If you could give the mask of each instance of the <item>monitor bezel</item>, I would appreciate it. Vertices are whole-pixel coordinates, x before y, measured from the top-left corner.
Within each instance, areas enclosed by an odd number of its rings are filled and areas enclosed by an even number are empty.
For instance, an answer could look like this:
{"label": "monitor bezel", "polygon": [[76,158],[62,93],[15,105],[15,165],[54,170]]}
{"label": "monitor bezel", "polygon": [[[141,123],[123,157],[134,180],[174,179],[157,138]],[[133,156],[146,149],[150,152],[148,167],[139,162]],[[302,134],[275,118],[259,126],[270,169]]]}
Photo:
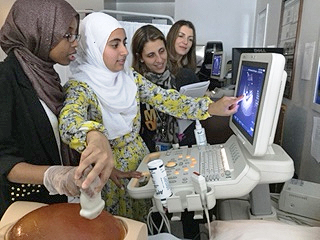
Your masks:
{"label": "monitor bezel", "polygon": [[312,105],[312,109],[318,112],[320,112],[320,56],[318,59],[317,70],[315,82],[314,87],[314,91]]}
{"label": "monitor bezel", "polygon": [[231,72],[232,84],[236,85],[237,74],[241,56],[242,53],[275,53],[284,54],[284,48],[272,47],[233,47],[232,50],[232,70]]}
{"label": "monitor bezel", "polygon": [[[224,52],[222,51],[218,51],[220,52],[213,52],[212,57],[212,59],[210,69],[210,77],[211,79],[222,80],[224,77],[224,70],[225,66],[224,61]],[[220,57],[220,73],[218,74],[213,74],[213,68],[215,60],[216,57]]]}
{"label": "monitor bezel", "polygon": [[[263,62],[243,61],[241,67],[240,69],[239,67],[239,72],[242,73],[241,69],[242,71],[243,66],[254,67],[259,68],[263,68],[265,71],[263,82],[263,83],[260,89],[259,90],[261,91],[259,95],[260,102],[261,103],[262,96],[265,85],[264,83],[266,76],[268,65],[268,63],[264,62]],[[235,114],[232,117],[233,124],[234,123],[247,140],[252,144],[254,143],[254,138],[256,133],[257,125],[257,124],[254,125],[254,128],[252,136],[243,128],[239,122],[234,119]],[[256,123],[259,115],[258,114],[260,110],[261,104],[259,104],[259,105],[256,111],[255,122]],[[238,80],[238,81],[242,81],[241,80],[242,75],[240,73]],[[240,90],[239,85],[236,92],[236,95],[239,95],[238,91]]]}
{"label": "monitor bezel", "polygon": [[[230,118],[229,125],[230,127],[241,143],[247,150],[251,156],[264,156],[273,143],[283,96],[286,72],[284,71],[285,59],[282,54],[270,53],[245,53],[241,55],[240,66],[247,61],[266,63],[269,63],[265,75],[265,79],[263,85],[259,107],[256,119],[254,136],[252,140],[248,139],[234,122],[234,114]],[[239,67],[238,72],[237,82],[235,90],[235,96],[238,97],[238,83],[241,67]]]}

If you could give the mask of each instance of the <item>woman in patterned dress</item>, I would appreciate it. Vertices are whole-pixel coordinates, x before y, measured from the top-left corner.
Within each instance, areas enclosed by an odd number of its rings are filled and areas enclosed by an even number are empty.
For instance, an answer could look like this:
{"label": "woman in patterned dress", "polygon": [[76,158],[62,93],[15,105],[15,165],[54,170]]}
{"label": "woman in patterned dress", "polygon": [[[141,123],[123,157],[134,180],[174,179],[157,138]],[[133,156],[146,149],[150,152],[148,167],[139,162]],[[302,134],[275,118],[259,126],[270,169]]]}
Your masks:
{"label": "woman in patterned dress", "polygon": [[[128,54],[126,46],[126,38],[125,31],[117,20],[107,14],[95,12],[85,17],[80,28],[81,39],[78,48],[78,56],[71,66],[74,79],[67,82],[65,86],[66,98],[59,120],[59,128],[62,140],[81,153],[87,146],[85,141],[87,133],[93,130],[98,130],[104,134],[110,143],[115,161],[115,168],[110,177],[113,181],[108,181],[102,192],[102,196],[106,202],[106,210],[113,214],[144,221],[150,206],[150,201],[132,199],[124,188],[120,188],[114,183],[120,181],[122,186],[126,186],[129,181],[126,174],[136,170],[145,155],[149,153],[148,149],[139,134],[140,126],[140,102],[148,103],[159,111],[165,112],[177,117],[187,119],[205,119],[213,115],[229,116],[237,111],[239,98],[226,97],[214,103],[208,98],[192,98],[179,94],[175,89],[165,90],[149,81],[132,69],[125,69],[125,61]],[[132,174],[128,177],[138,177],[138,174]]]}

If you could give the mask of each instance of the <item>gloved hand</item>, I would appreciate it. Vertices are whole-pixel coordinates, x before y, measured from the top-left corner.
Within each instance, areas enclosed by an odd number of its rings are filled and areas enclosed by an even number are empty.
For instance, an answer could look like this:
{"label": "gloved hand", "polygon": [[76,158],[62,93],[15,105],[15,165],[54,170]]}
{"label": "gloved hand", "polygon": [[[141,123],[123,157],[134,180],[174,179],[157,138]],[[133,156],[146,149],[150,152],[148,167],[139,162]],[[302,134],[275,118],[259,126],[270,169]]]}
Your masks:
{"label": "gloved hand", "polygon": [[[91,166],[85,169],[80,179],[75,179],[75,172],[78,167],[68,166],[50,166],[44,174],[44,185],[47,189],[51,195],[57,194],[76,197],[80,195],[80,189],[83,182],[92,169]],[[87,189],[83,189],[81,190],[91,198],[98,194],[93,190],[101,184],[100,178],[97,176],[91,184]]]}
{"label": "gloved hand", "polygon": [[51,166],[45,171],[44,176],[44,185],[47,189],[49,191],[50,195],[61,194],[59,195],[74,196],[79,196],[80,194],[80,188],[78,184],[79,180],[75,180],[74,176],[76,171],[77,167],[69,166]]}

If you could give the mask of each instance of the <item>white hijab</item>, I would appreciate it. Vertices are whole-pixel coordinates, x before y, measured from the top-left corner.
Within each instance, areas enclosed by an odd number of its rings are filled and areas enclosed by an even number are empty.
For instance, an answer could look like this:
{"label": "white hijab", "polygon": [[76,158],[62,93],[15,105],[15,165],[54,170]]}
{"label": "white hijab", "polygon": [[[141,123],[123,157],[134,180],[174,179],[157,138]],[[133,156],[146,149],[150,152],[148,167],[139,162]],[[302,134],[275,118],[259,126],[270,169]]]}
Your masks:
{"label": "white hijab", "polygon": [[110,16],[104,13],[95,12],[90,14],[84,18],[80,25],[80,30],[81,38],[78,45],[76,60],[70,64],[70,68],[74,79],[85,82],[93,89],[98,98],[102,112],[103,124],[107,130],[108,134],[108,139],[114,139],[131,132],[134,119],[137,113],[137,103],[135,99],[137,88],[131,71],[111,72],[106,66],[103,60],[103,53],[109,37],[113,31],[119,28],[123,28],[117,20]]}

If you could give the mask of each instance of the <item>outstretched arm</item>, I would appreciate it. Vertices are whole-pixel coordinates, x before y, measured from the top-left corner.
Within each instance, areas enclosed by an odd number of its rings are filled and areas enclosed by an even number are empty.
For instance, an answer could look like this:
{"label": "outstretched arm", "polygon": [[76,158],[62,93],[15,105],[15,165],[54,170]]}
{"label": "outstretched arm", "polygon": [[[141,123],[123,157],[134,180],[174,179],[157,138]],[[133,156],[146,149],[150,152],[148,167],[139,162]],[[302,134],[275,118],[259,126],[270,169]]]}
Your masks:
{"label": "outstretched arm", "polygon": [[138,89],[140,93],[140,98],[142,102],[145,102],[151,105],[158,110],[179,118],[184,119],[196,119],[203,120],[213,115],[222,116],[229,116],[236,112],[238,108],[238,102],[244,97],[242,96],[237,98],[235,97],[224,97],[213,103],[208,97],[204,97],[194,98],[183,95],[173,89],[164,89],[154,84],[143,77],[137,73],[137,82],[139,87]]}
{"label": "outstretched arm", "polygon": [[228,97],[224,96],[224,97],[215,102],[210,103],[208,111],[210,115],[223,116],[229,116],[237,112],[239,106],[238,103],[240,101],[243,99],[243,96],[237,97]]}
{"label": "outstretched arm", "polygon": [[[96,95],[87,84],[80,82],[71,80],[65,85],[66,97],[65,102],[59,117],[59,128],[61,139],[72,148],[81,153],[81,156],[78,169],[77,169],[75,177],[79,179],[87,167],[92,166],[93,168],[87,176],[82,185],[84,189],[88,188],[95,178],[99,176],[102,184],[96,187],[96,191],[100,191],[108,179],[114,166],[114,161],[112,152],[101,117],[99,106]],[[87,112],[89,108],[91,112]]]}

